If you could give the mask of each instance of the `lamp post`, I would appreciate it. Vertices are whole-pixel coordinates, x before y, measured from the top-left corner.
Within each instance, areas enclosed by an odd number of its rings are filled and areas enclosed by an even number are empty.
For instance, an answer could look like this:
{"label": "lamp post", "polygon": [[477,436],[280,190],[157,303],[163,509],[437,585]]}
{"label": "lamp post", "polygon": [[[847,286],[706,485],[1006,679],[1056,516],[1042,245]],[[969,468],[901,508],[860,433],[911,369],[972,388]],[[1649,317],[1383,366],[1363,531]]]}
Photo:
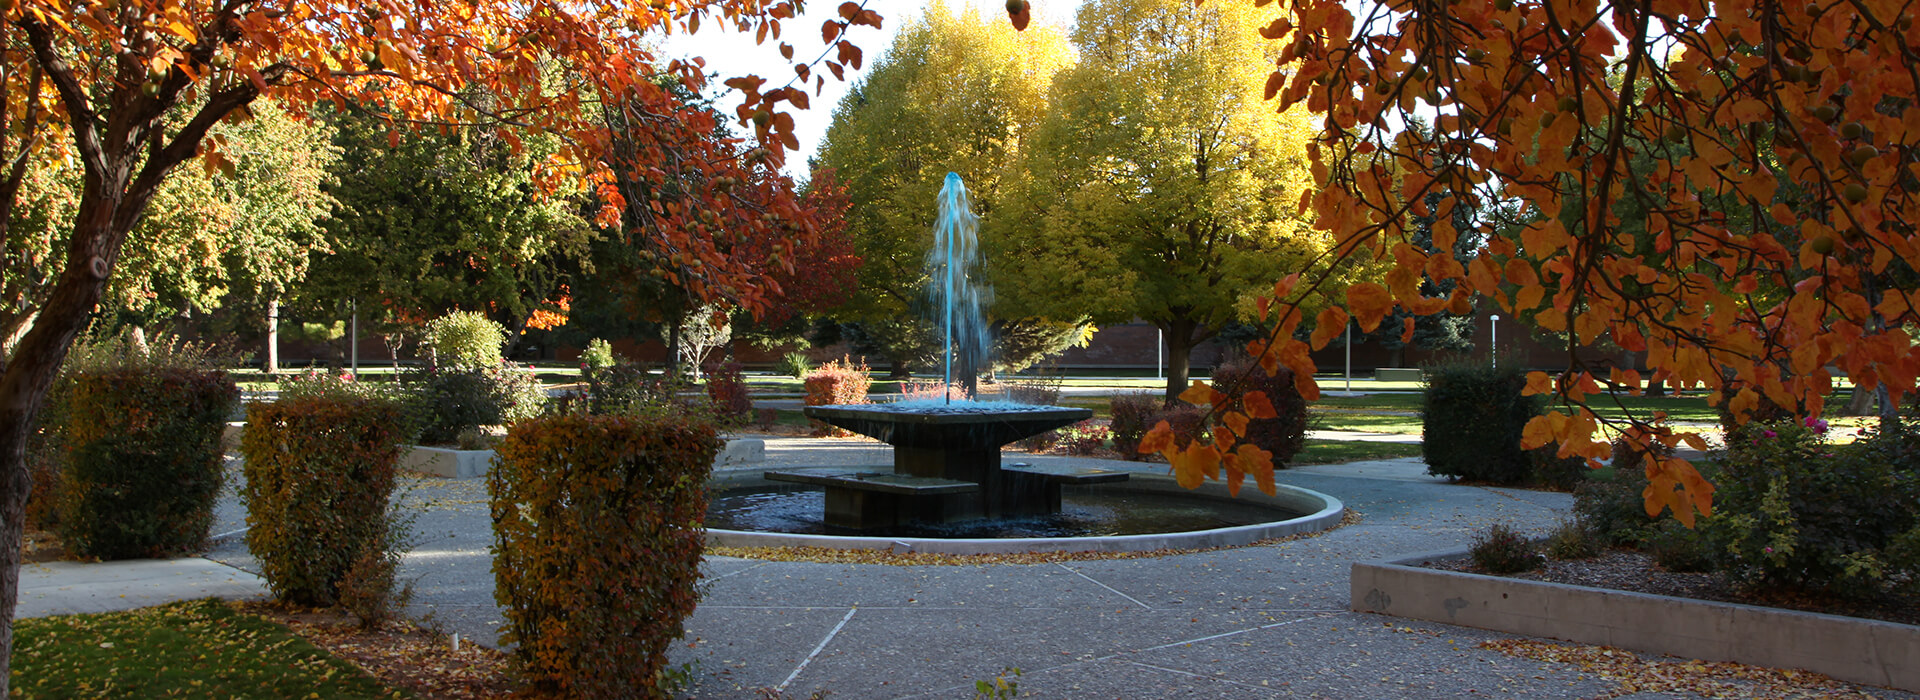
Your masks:
{"label": "lamp post", "polygon": [[1501,319],[1497,313],[1490,315],[1490,354],[1491,366],[1497,369],[1497,321]]}
{"label": "lamp post", "polygon": [[[1344,374],[1345,382],[1345,392],[1350,395],[1352,394],[1351,383],[1352,374],[1351,369],[1352,362],[1351,361],[1352,349],[1351,332],[1353,325],[1351,321],[1346,325],[1345,332],[1345,361],[1346,365]],[[1376,370],[1376,381],[1378,379]]]}

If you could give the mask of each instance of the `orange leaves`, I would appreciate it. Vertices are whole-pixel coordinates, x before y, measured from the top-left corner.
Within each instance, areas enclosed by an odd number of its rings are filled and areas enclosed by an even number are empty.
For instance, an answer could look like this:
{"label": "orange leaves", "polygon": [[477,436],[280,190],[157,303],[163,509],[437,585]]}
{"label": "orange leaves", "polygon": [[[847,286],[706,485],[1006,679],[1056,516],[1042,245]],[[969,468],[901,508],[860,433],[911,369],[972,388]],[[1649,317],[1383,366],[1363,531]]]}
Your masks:
{"label": "orange leaves", "polygon": [[1390,293],[1380,283],[1364,282],[1350,286],[1347,291],[1347,305],[1361,329],[1366,332],[1371,332],[1377,328],[1380,322],[1394,307],[1395,303]]}
{"label": "orange leaves", "polygon": [[1686,527],[1694,528],[1696,515],[1711,515],[1712,495],[1715,489],[1687,460],[1649,454],[1645,468],[1649,483],[1643,493],[1645,509],[1650,517],[1659,517],[1663,510],[1669,512]]}
{"label": "orange leaves", "polygon": [[1345,310],[1336,306],[1329,306],[1318,314],[1315,327],[1310,340],[1311,347],[1316,350],[1322,348],[1335,337],[1339,337],[1347,327],[1349,317]]}
{"label": "orange leaves", "polygon": [[1223,393],[1213,388],[1205,382],[1200,380],[1194,380],[1189,388],[1179,395],[1180,399],[1196,406],[1206,406],[1224,402],[1228,397]]}

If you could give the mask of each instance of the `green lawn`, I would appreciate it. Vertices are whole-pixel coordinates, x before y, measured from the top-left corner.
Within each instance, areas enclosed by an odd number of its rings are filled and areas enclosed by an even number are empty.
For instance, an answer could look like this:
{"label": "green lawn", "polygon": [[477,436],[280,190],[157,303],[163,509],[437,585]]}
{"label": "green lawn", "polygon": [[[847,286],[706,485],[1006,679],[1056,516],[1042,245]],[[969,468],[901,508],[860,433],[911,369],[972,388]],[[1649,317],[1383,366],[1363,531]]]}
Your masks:
{"label": "green lawn", "polygon": [[198,600],[124,612],[25,619],[16,622],[11,686],[18,697],[139,697],[388,698],[409,696],[385,687],[355,667],[310,644],[279,624],[238,612],[218,600]]}
{"label": "green lawn", "polygon": [[1420,457],[1422,447],[1418,444],[1389,443],[1364,441],[1344,441],[1309,439],[1305,448],[1288,463],[1293,466],[1336,463],[1409,457]]}

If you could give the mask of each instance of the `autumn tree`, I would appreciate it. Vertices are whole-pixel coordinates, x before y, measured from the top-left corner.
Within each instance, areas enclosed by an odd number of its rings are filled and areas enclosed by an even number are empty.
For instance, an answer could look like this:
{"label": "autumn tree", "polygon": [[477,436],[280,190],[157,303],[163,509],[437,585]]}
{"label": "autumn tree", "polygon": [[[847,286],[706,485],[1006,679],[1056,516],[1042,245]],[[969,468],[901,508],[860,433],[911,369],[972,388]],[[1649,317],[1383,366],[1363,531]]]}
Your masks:
{"label": "autumn tree", "polygon": [[780,289],[778,302],[758,318],[745,314],[735,315],[736,339],[744,339],[763,347],[772,347],[801,339],[814,320],[850,302],[857,292],[857,274],[863,263],[847,229],[847,214],[852,205],[846,186],[832,169],[816,169],[801,190],[802,204],[813,216],[816,235],[811,244],[796,249],[791,260],[791,269],[776,269],[775,277]]}
{"label": "autumn tree", "polygon": [[1002,179],[1048,111],[1046,92],[1053,74],[1069,62],[1067,44],[1058,32],[1041,26],[1020,34],[999,22],[935,2],[921,18],[902,28],[887,52],[838,105],[819,158],[823,166],[837,171],[853,204],[846,216],[857,254],[863,259],[857,294],[836,315],[867,326],[851,330],[893,361],[897,371],[928,359],[930,331],[921,324],[926,255],[932,244],[937,195],[948,172],[958,173],[967,186],[975,214],[990,222],[999,212]]}
{"label": "autumn tree", "polygon": [[[281,289],[306,276],[308,253],[328,250],[320,225],[332,203],[322,187],[335,156],[326,127],[294,118],[267,100],[252,106],[243,119],[217,124],[208,135],[229,154],[221,169],[186,169],[167,181],[156,195],[153,214],[142,219],[102,300],[102,308],[138,324],[235,305],[252,320],[262,291]],[[29,329],[51,290],[49,270],[54,245],[72,219],[81,191],[81,167],[71,158],[73,147],[61,134],[48,134],[48,143],[26,161],[17,204],[8,224],[7,269],[0,277],[0,295],[8,300],[0,319],[0,345],[10,345]]]}
{"label": "autumn tree", "polygon": [[[1628,351],[1645,353],[1651,374],[1584,366],[1570,351],[1567,372],[1530,374],[1527,392],[1553,395],[1563,407],[1529,423],[1524,446],[1560,445],[1560,455],[1602,460],[1611,454],[1600,417],[1586,407],[1591,396],[1640,391],[1647,381],[1709,389],[1709,400],[1742,421],[1767,404],[1817,416],[1838,368],[1860,385],[1887,391],[1889,405],[1913,388],[1920,358],[1906,326],[1919,319],[1915,212],[1920,180],[1910,119],[1920,36],[1908,8],[1892,3],[1810,3],[1802,7],[1670,1],[1463,0],[1445,3],[1354,6],[1337,0],[1295,0],[1260,33],[1281,48],[1264,88],[1280,110],[1301,103],[1323,117],[1311,155],[1320,190],[1304,202],[1337,242],[1330,255],[1391,258],[1395,267],[1385,280],[1346,286],[1346,307],[1323,310],[1310,340],[1294,339],[1303,315],[1290,299],[1327,282],[1316,276],[1282,278],[1259,308],[1276,333],[1249,346],[1266,367],[1291,366],[1304,396],[1317,397],[1308,350],[1326,344],[1350,316],[1371,331],[1396,307],[1422,315],[1464,307],[1476,293],[1545,329],[1567,331],[1569,349],[1607,338]],[[1166,453],[1184,484],[1219,476],[1236,486],[1250,474],[1267,486],[1271,461],[1234,444],[1246,419],[1272,411],[1263,400],[1237,401],[1198,383],[1182,395],[1211,409],[1226,429],[1183,447],[1160,425],[1142,441],[1142,449]],[[1646,462],[1648,512],[1669,512],[1686,525],[1711,508],[1713,488],[1688,461],[1653,452]],[[1471,256],[1456,256],[1450,207],[1502,200],[1522,201],[1524,222]],[[1705,441],[1656,414],[1610,424],[1634,449]],[[1412,245],[1409,214],[1428,212],[1427,195],[1441,188],[1458,195],[1433,208],[1435,252]],[[1646,220],[1625,226],[1615,205],[1624,200],[1643,204]],[[1644,178],[1633,173],[1640,143],[1659,153]],[[1446,297],[1423,292],[1422,279],[1458,281]],[[1438,116],[1430,133],[1405,127],[1421,111]],[[1754,295],[1768,286],[1792,290],[1782,295]]]}
{"label": "autumn tree", "polygon": [[[656,165],[686,163],[717,178],[747,168],[704,136],[616,154],[593,106],[610,102],[663,124],[682,117],[680,103],[655,80],[663,76],[697,86],[703,78],[695,61],[661,61],[652,53],[658,37],[668,31],[698,31],[702,23],[724,22],[779,42],[783,56],[793,57],[795,48],[779,40],[780,22],[795,16],[792,2],[574,3],[559,5],[482,0],[454,3],[279,2],[244,0],[202,5],[155,0],[109,3],[23,0],[0,6],[0,160],[8,167],[0,188],[0,221],[10,221],[19,194],[13,167],[57,135],[71,141],[82,184],[71,220],[42,267],[51,291],[0,372],[0,665],[0,693],[7,684],[25,497],[32,486],[23,460],[27,433],[59,365],[113,278],[129,239],[165,183],[195,158],[216,171],[232,160],[210,133],[220,123],[270,95],[299,117],[316,101],[363,101],[372,91],[395,116],[397,129],[418,122],[449,123],[459,109],[476,110],[528,128],[566,136],[550,177],[587,180],[609,205],[598,217],[609,224],[629,207],[607,164],[621,161],[625,172],[649,172]],[[849,26],[881,24],[879,15],[849,1],[820,34],[831,56],[775,83],[744,75],[738,117],[751,120],[765,160],[778,165],[794,142],[788,107],[805,108],[816,67],[837,74],[860,63],[860,50],[843,40]],[[642,227],[644,234],[719,260],[725,256],[669,214]],[[742,293],[744,307],[763,307],[756,294]]]}
{"label": "autumn tree", "polygon": [[1280,275],[1302,269],[1328,242],[1295,207],[1312,188],[1305,147],[1312,130],[1304,111],[1276,114],[1258,92],[1272,50],[1255,32],[1278,13],[1236,1],[1195,6],[1178,0],[1094,0],[1082,5],[1073,36],[1079,62],[1055,76],[1046,120],[1025,155],[1017,211],[988,222],[996,241],[1011,249],[997,278],[1012,281],[1003,292],[1009,303],[1053,319],[1086,312],[1097,322],[1149,321],[1163,330],[1168,348],[1168,398],[1186,388],[1190,351],[1242,316],[1243,305]]}

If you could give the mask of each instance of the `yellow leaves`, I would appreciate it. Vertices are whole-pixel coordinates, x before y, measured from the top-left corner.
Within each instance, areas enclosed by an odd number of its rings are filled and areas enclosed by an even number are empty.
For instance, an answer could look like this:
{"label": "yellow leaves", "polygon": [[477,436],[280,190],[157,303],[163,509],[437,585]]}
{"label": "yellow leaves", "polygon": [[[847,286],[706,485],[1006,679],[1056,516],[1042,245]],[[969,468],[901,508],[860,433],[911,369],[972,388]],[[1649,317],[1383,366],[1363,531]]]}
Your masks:
{"label": "yellow leaves", "polygon": [[1366,332],[1371,332],[1377,328],[1380,322],[1392,309],[1395,303],[1387,289],[1379,284],[1370,282],[1363,282],[1349,287],[1347,291],[1347,305],[1351,310],[1361,329]]}

